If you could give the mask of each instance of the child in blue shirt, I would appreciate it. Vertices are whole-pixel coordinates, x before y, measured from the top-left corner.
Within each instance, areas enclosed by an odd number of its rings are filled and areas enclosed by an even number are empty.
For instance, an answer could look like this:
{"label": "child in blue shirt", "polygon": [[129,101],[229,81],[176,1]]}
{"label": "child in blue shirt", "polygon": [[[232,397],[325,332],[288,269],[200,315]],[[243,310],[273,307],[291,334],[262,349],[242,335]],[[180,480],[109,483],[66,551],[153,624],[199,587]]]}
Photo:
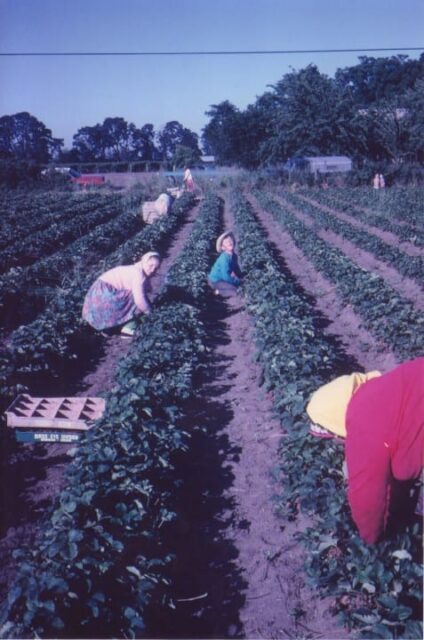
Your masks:
{"label": "child in blue shirt", "polygon": [[222,295],[226,297],[234,294],[241,283],[241,272],[238,263],[237,256],[234,251],[235,247],[235,237],[231,231],[228,231],[219,236],[216,242],[216,249],[220,254],[212,267],[208,277],[209,283],[214,290],[215,295]]}

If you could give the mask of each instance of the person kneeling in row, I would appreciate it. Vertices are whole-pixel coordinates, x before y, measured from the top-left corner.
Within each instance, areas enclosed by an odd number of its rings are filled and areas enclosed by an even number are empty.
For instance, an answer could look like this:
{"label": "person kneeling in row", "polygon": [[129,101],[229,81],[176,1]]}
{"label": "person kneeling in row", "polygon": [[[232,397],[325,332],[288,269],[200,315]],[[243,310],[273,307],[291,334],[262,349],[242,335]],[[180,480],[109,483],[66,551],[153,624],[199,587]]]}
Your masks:
{"label": "person kneeling in row", "polygon": [[93,284],[86,295],[83,307],[82,316],[91,326],[100,331],[121,326],[121,335],[126,336],[133,336],[136,326],[134,318],[141,313],[150,313],[151,305],[147,295],[151,290],[150,279],[160,266],[160,255],[155,252],[147,252],[139,261],[132,265],[115,267],[102,274]]}
{"label": "person kneeling in row", "polygon": [[239,267],[237,256],[235,253],[235,237],[231,231],[227,231],[219,236],[216,242],[216,250],[220,254],[213,265],[208,277],[209,284],[213,289],[215,294],[226,297],[230,296],[236,292],[241,283],[242,274]]}
{"label": "person kneeling in row", "polygon": [[377,542],[386,528],[394,480],[404,481],[419,479],[423,466],[424,432],[424,356],[404,363],[384,374],[374,371],[367,374],[356,373],[339,377],[318,389],[312,396],[306,410],[312,422],[311,434],[320,437],[330,437],[334,434],[346,439],[345,449],[348,479],[348,497],[353,519],[359,530],[360,536],[369,544]]}

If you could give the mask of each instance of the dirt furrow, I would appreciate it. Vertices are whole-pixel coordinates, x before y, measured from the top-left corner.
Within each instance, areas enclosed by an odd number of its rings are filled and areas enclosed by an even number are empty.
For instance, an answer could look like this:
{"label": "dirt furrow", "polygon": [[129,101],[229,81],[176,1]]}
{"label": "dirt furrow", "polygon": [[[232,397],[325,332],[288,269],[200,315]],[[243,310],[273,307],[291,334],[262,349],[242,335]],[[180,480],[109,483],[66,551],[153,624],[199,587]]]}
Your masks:
{"label": "dirt furrow", "polygon": [[[353,216],[318,202],[312,198],[304,195],[298,194],[300,198],[313,205],[316,206],[342,220],[351,224],[356,227],[374,235],[382,240],[387,244],[400,249],[406,254],[412,256],[423,256],[424,254],[423,250],[419,247],[407,241],[402,241],[393,233],[355,219]],[[373,216],[373,213],[364,209],[364,213],[368,213]]]}
{"label": "dirt furrow", "polygon": [[[401,296],[412,303],[417,310],[424,310],[424,302],[423,289],[416,281],[401,274],[393,267],[375,257],[375,256],[367,251],[362,249],[342,236],[328,229],[321,230],[314,228],[314,231],[319,238],[343,252],[346,257],[363,269],[377,274],[391,287]],[[313,218],[284,200],[284,199],[277,196],[277,200],[286,208],[290,210],[293,215],[311,229],[316,224]]]}
{"label": "dirt furrow", "polygon": [[[339,628],[330,613],[330,599],[322,600],[305,583],[303,550],[293,537],[297,528],[312,524],[299,521],[295,524],[284,521],[276,515],[273,499],[279,490],[276,480],[279,475],[278,450],[284,437],[279,421],[273,416],[271,398],[259,388],[260,368],[253,361],[255,351],[252,322],[244,307],[242,299],[237,297],[220,303],[229,309],[223,319],[223,330],[216,346],[216,357],[228,365],[221,368],[205,390],[206,394],[231,408],[231,414],[223,430],[238,455],[230,455],[226,462],[234,480],[225,492],[226,499],[234,505],[232,511],[222,515],[228,524],[226,534],[238,551],[237,564],[246,583],[244,603],[239,612],[243,635],[248,638],[297,638],[309,633],[309,637],[343,638],[348,637],[343,629]],[[225,216],[226,229],[233,225],[231,214],[226,207]]]}
{"label": "dirt furrow", "polygon": [[337,293],[335,285],[322,275],[295,244],[288,232],[272,218],[270,214],[262,208],[253,196],[246,194],[247,198],[252,205],[259,220],[267,234],[270,244],[275,247],[277,254],[281,256],[285,264],[304,290],[313,296],[316,304],[317,311],[325,321],[324,331],[329,335],[338,339],[347,353],[353,357],[365,370],[379,369],[381,371],[388,371],[398,363],[396,357],[387,345],[380,343],[362,324],[362,319],[355,312],[352,307],[341,300]]}

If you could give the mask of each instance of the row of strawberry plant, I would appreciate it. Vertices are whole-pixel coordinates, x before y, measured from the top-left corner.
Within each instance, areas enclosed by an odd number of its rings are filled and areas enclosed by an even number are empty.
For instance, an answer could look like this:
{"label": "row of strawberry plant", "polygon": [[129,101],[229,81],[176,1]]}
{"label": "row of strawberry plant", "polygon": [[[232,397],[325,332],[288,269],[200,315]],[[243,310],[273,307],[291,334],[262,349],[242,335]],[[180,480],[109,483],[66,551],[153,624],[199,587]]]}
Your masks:
{"label": "row of strawberry plant", "polygon": [[311,197],[319,203],[341,211],[364,223],[392,233],[398,237],[401,241],[407,241],[420,247],[424,247],[424,232],[416,227],[410,225],[405,222],[404,224],[387,215],[376,213],[370,209],[366,211],[358,205],[357,198],[357,192],[350,189],[325,190],[303,191],[301,193],[309,198]]}
{"label": "row of strawberry plant", "polygon": [[423,227],[422,211],[424,203],[423,198],[423,191],[421,187],[397,187],[391,189],[375,191],[370,189],[354,189],[356,203],[366,208],[377,212],[381,215],[422,231]]}
{"label": "row of strawberry plant", "polygon": [[274,406],[285,432],[281,449],[283,480],[281,514],[289,519],[296,519],[299,509],[313,519],[312,525],[298,537],[306,546],[308,553],[306,567],[308,578],[313,585],[318,585],[324,594],[335,596],[336,606],[341,622],[367,638],[422,638],[420,607],[422,600],[421,588],[422,572],[420,565],[421,528],[418,522],[390,539],[373,546],[367,546],[358,535],[347,506],[345,481],[342,469],[343,449],[339,443],[320,440],[309,435],[309,426],[305,408],[311,393],[322,384],[342,373],[345,356],[313,322],[314,309],[290,277],[282,272],[269,247],[250,207],[238,193],[233,204],[239,239],[239,250],[245,273],[243,289],[247,300],[247,307],[254,320],[257,357],[263,368],[264,387],[273,394]]}
{"label": "row of strawberry plant", "polygon": [[295,195],[285,191],[284,198],[293,205],[311,217],[316,224],[318,224],[320,229],[329,229],[342,236],[351,242],[373,254],[378,259],[390,265],[403,275],[417,280],[421,282],[424,281],[424,262],[422,257],[408,255],[396,247],[387,244],[377,236],[340,219],[334,214],[329,213],[318,206],[311,203]]}
{"label": "row of strawberry plant", "polygon": [[166,533],[175,516],[174,498],[179,479],[175,476],[174,455],[189,451],[190,434],[184,428],[184,406],[195,393],[195,381],[205,353],[205,335],[198,308],[173,300],[176,286],[201,303],[200,286],[196,281],[179,279],[196,264],[196,278],[205,280],[210,265],[207,258],[217,231],[221,214],[221,202],[216,198],[208,198],[203,205],[189,241],[171,274],[159,301],[150,315],[141,319],[129,356],[121,362],[113,389],[106,397],[106,411],[77,449],[67,476],[68,484],[58,498],[55,509],[47,518],[36,548],[18,550],[15,554],[21,562],[15,582],[9,592],[8,605],[2,612],[3,636],[71,637],[142,637],[149,619],[149,608],[175,607],[166,568],[175,560],[169,552]]}
{"label": "row of strawberry plant", "polygon": [[[28,189],[24,194],[19,195],[9,191],[0,196],[0,218],[2,221],[2,225],[0,233],[0,248],[2,248],[15,238],[17,233],[27,233],[27,228],[29,233],[38,230],[52,222],[61,218],[64,214],[63,208],[67,206],[72,196],[70,193],[60,193],[53,191],[46,191],[41,194]],[[34,208],[37,210],[38,214],[35,218],[33,214]],[[80,195],[78,198],[74,197],[74,202],[81,201]],[[72,216],[72,211],[68,209],[67,214]]]}
{"label": "row of strawberry plant", "polygon": [[258,201],[271,212],[275,219],[287,229],[296,244],[307,257],[336,287],[338,293],[346,304],[350,304],[361,318],[364,324],[375,337],[390,348],[402,360],[422,355],[424,347],[424,317],[420,312],[416,311],[411,303],[404,299],[377,275],[361,268],[350,260],[340,251],[318,237],[315,232],[297,219],[290,211],[285,209],[270,196],[261,192],[256,192]]}
{"label": "row of strawberry plant", "polygon": [[22,385],[32,388],[42,373],[44,384],[48,378],[50,386],[65,376],[64,372],[69,364],[70,359],[74,361],[79,355],[78,346],[87,334],[80,316],[85,294],[96,277],[106,270],[120,264],[132,263],[151,248],[166,246],[172,234],[178,227],[187,210],[193,205],[194,201],[190,194],[176,202],[170,215],[145,228],[116,251],[98,264],[95,269],[76,275],[70,286],[53,299],[46,310],[33,322],[16,330],[9,338],[9,344],[0,351],[0,386],[1,404],[10,401],[11,396],[22,390]]}
{"label": "row of strawberry plant", "polygon": [[1,314],[0,325],[4,327],[9,331],[17,326],[31,321],[49,304],[55,295],[62,296],[62,285],[73,281],[81,271],[87,272],[88,268],[117,247],[142,228],[143,224],[138,213],[134,212],[125,212],[118,215],[106,223],[96,226],[93,230],[52,255],[38,261],[31,266],[14,268],[0,278],[0,308]]}
{"label": "row of strawberry plant", "polygon": [[82,203],[78,208],[78,214],[74,216],[76,208],[71,209],[74,213],[71,219],[67,218],[56,223],[50,224],[49,227],[24,238],[17,237],[17,241],[0,252],[0,271],[4,272],[13,267],[32,264],[47,254],[54,252],[90,231],[98,225],[110,220],[120,210],[121,196],[113,195],[106,202],[87,205]]}

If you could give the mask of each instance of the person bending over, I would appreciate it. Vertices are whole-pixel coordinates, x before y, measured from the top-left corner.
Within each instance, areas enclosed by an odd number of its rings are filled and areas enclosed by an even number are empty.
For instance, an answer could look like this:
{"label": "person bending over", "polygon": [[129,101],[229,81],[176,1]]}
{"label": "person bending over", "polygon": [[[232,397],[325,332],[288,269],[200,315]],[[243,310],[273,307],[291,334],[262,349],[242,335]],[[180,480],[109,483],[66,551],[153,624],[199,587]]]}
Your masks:
{"label": "person bending over", "polygon": [[102,274],[91,286],[84,300],[82,316],[89,324],[97,330],[101,330],[120,327],[122,336],[133,336],[136,325],[133,318],[142,313],[150,313],[151,305],[147,294],[151,291],[150,279],[160,266],[160,255],[155,252],[148,252],[137,262],[132,265],[115,267]]}
{"label": "person bending over", "polygon": [[376,371],[366,374],[355,374],[340,377],[318,389],[312,396],[306,410],[312,421],[311,434],[330,438],[332,433],[344,438],[348,480],[348,497],[353,519],[359,530],[360,536],[369,544],[377,542],[386,528],[394,479],[404,481],[419,478],[423,467],[424,441],[424,356],[401,364],[383,375]]}

